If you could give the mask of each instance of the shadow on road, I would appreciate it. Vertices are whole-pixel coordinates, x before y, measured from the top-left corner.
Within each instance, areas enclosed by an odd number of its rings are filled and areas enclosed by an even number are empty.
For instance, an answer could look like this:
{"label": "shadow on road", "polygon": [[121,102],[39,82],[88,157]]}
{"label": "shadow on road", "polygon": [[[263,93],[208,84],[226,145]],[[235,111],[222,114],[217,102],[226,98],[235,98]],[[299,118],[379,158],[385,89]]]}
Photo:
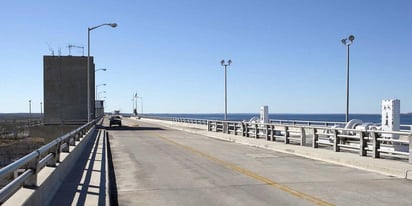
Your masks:
{"label": "shadow on road", "polygon": [[165,130],[159,127],[138,127],[140,126],[132,127],[126,126],[118,127],[114,126],[116,127],[105,127],[106,130],[111,131],[131,131],[144,130],[148,131],[147,130],[151,131],[149,130]]}

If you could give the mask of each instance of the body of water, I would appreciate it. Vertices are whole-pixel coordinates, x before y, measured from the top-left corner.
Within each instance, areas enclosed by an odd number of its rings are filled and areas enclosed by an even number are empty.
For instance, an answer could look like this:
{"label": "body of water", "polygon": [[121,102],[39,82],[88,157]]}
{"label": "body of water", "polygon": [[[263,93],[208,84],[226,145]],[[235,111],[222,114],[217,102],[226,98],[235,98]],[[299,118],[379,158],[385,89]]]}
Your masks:
{"label": "body of water", "polygon": [[[269,114],[269,119],[288,120],[316,121],[339,122],[345,122],[345,114]],[[224,120],[224,114],[146,114],[144,115],[151,116],[169,117],[190,118],[200,119],[219,120]],[[381,114],[351,114],[348,119],[359,119],[365,122],[380,123],[381,121]],[[254,117],[259,117],[259,114],[255,113],[232,113],[228,115],[228,120],[237,121],[245,120],[247,121]],[[412,125],[412,114],[401,114],[401,125]]]}

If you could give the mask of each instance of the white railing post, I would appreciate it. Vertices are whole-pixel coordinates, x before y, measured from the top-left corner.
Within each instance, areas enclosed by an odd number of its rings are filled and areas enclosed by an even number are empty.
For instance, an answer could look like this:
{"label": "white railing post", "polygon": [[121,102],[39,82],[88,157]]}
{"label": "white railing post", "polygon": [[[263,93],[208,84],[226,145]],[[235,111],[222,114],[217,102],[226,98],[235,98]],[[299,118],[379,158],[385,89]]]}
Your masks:
{"label": "white railing post", "polygon": [[333,131],[334,145],[333,143],[334,149],[333,147],[334,151],[335,152],[340,152],[340,146],[339,148],[340,139],[338,135],[337,136],[338,131],[335,129],[331,130]]}
{"label": "white railing post", "polygon": [[255,133],[254,131],[255,139],[258,139],[259,138],[258,133],[258,125],[259,124],[255,123],[254,124]]}
{"label": "white railing post", "polygon": [[284,141],[285,144],[289,144],[289,135],[288,126],[285,126],[284,129],[285,136]]}
{"label": "white railing post", "polygon": [[359,141],[360,147],[360,156],[366,156],[367,151],[365,150],[365,146],[367,146],[366,141],[364,136],[364,132],[363,131],[359,131],[358,134],[360,142]]}
{"label": "white railing post", "polygon": [[313,135],[312,142],[312,147],[314,148],[318,148],[318,137],[317,130],[318,129],[314,128],[312,130],[312,137]]}
{"label": "white railing post", "polygon": [[373,152],[372,154],[373,158],[379,158],[380,156],[379,150],[380,148],[380,141],[379,143],[378,138],[375,132],[373,131],[369,133],[371,138],[372,138],[373,142]]}
{"label": "white railing post", "polygon": [[412,163],[412,144],[411,146],[412,140],[412,134],[410,133],[408,137],[409,137],[409,163]]}
{"label": "white railing post", "polygon": [[305,129],[304,127],[300,127],[301,138],[300,139],[300,146],[305,146],[306,144],[306,136]]}

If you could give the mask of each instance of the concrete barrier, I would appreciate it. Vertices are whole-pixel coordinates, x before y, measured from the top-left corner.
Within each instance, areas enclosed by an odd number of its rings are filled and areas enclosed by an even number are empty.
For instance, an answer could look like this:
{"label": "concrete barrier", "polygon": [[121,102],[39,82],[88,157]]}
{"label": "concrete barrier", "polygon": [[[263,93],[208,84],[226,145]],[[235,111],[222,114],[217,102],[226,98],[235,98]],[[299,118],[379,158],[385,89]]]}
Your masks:
{"label": "concrete barrier", "polygon": [[94,141],[97,135],[97,131],[93,129],[83,138],[78,142],[76,142],[76,146],[70,146],[70,153],[61,153],[61,162],[55,168],[47,167],[40,171],[38,175],[38,187],[30,189],[28,188],[22,188],[18,191],[9,199],[2,206],[23,205],[48,205],[63,182],[67,176],[74,167],[78,160],[81,155],[88,155],[88,153],[91,149]]}

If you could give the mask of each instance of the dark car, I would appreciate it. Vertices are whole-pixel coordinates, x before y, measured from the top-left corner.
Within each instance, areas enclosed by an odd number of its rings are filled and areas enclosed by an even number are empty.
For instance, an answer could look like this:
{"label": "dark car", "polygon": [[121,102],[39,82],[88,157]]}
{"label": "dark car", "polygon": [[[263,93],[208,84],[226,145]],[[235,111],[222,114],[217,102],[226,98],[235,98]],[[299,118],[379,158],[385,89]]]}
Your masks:
{"label": "dark car", "polygon": [[111,116],[110,119],[110,127],[112,127],[112,125],[117,125],[121,127],[122,125],[121,121],[121,117],[119,116]]}

